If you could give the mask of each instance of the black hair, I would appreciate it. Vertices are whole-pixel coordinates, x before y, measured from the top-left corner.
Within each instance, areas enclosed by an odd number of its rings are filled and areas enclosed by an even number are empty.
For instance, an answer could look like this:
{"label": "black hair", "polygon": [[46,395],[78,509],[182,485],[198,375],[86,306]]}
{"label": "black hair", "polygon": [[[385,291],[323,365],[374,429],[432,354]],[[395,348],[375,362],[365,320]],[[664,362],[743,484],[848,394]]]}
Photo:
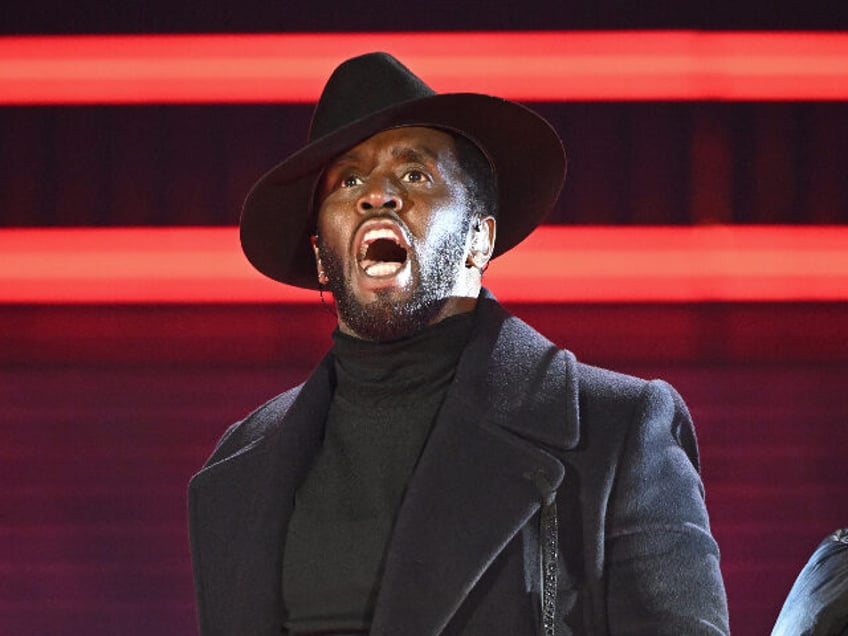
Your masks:
{"label": "black hair", "polygon": [[478,217],[490,215],[497,218],[497,185],[493,167],[479,146],[468,138],[460,134],[454,133],[455,150],[458,163],[468,178],[467,186],[471,200],[472,210]]}

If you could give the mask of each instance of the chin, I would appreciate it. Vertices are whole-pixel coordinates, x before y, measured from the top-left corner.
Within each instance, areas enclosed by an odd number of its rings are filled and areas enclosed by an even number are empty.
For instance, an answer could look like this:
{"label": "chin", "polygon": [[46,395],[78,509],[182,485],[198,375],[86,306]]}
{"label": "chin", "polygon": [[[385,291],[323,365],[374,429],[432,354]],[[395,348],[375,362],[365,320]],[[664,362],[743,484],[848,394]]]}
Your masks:
{"label": "chin", "polygon": [[396,340],[412,336],[437,320],[448,298],[430,299],[419,298],[414,294],[404,294],[402,298],[398,298],[396,290],[384,290],[376,293],[374,299],[366,303],[359,302],[349,296],[335,297],[339,315],[352,334],[366,340],[379,341]]}

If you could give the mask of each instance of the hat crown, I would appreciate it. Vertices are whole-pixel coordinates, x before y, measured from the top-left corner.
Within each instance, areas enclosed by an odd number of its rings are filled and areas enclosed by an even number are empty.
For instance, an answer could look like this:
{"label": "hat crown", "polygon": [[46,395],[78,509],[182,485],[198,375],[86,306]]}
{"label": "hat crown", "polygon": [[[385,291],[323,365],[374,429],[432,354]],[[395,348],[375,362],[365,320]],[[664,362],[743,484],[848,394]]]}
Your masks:
{"label": "hat crown", "polygon": [[383,52],[375,52],[352,58],[338,66],[327,82],[314,112],[308,137],[310,142],[333,132],[358,120],[400,103],[436,95],[434,91],[393,56]]}

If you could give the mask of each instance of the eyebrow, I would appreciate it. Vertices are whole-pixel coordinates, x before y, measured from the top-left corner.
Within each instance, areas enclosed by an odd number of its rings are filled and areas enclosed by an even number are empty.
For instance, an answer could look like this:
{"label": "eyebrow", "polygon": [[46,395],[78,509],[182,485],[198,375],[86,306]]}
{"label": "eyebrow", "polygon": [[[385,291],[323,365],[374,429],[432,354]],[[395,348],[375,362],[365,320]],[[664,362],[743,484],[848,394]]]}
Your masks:
{"label": "eyebrow", "polygon": [[[391,148],[391,155],[393,159],[411,162],[423,163],[436,161],[438,158],[438,154],[426,146],[410,146],[401,145]],[[360,155],[355,152],[351,151],[340,156],[333,161],[330,168],[348,163],[357,163],[360,159]]]}
{"label": "eyebrow", "polygon": [[392,149],[392,158],[399,159],[406,161],[424,163],[430,161],[435,161],[437,158],[437,154],[426,146],[414,147],[399,146]]}

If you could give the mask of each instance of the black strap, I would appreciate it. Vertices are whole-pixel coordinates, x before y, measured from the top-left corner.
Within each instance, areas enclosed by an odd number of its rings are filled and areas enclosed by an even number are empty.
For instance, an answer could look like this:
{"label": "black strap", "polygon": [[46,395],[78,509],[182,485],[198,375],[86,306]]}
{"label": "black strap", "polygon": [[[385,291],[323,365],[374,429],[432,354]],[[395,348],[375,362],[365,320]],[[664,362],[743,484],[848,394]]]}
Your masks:
{"label": "black strap", "polygon": [[525,473],[524,477],[534,482],[543,498],[539,518],[540,577],[540,623],[539,632],[540,636],[556,636],[556,613],[558,574],[558,562],[559,542],[556,497],[556,492],[542,469]]}
{"label": "black strap", "polygon": [[554,498],[550,502],[543,504],[540,513],[540,529],[539,536],[541,552],[540,589],[541,611],[540,636],[556,636],[556,612],[558,569],[558,528],[556,503]]}

